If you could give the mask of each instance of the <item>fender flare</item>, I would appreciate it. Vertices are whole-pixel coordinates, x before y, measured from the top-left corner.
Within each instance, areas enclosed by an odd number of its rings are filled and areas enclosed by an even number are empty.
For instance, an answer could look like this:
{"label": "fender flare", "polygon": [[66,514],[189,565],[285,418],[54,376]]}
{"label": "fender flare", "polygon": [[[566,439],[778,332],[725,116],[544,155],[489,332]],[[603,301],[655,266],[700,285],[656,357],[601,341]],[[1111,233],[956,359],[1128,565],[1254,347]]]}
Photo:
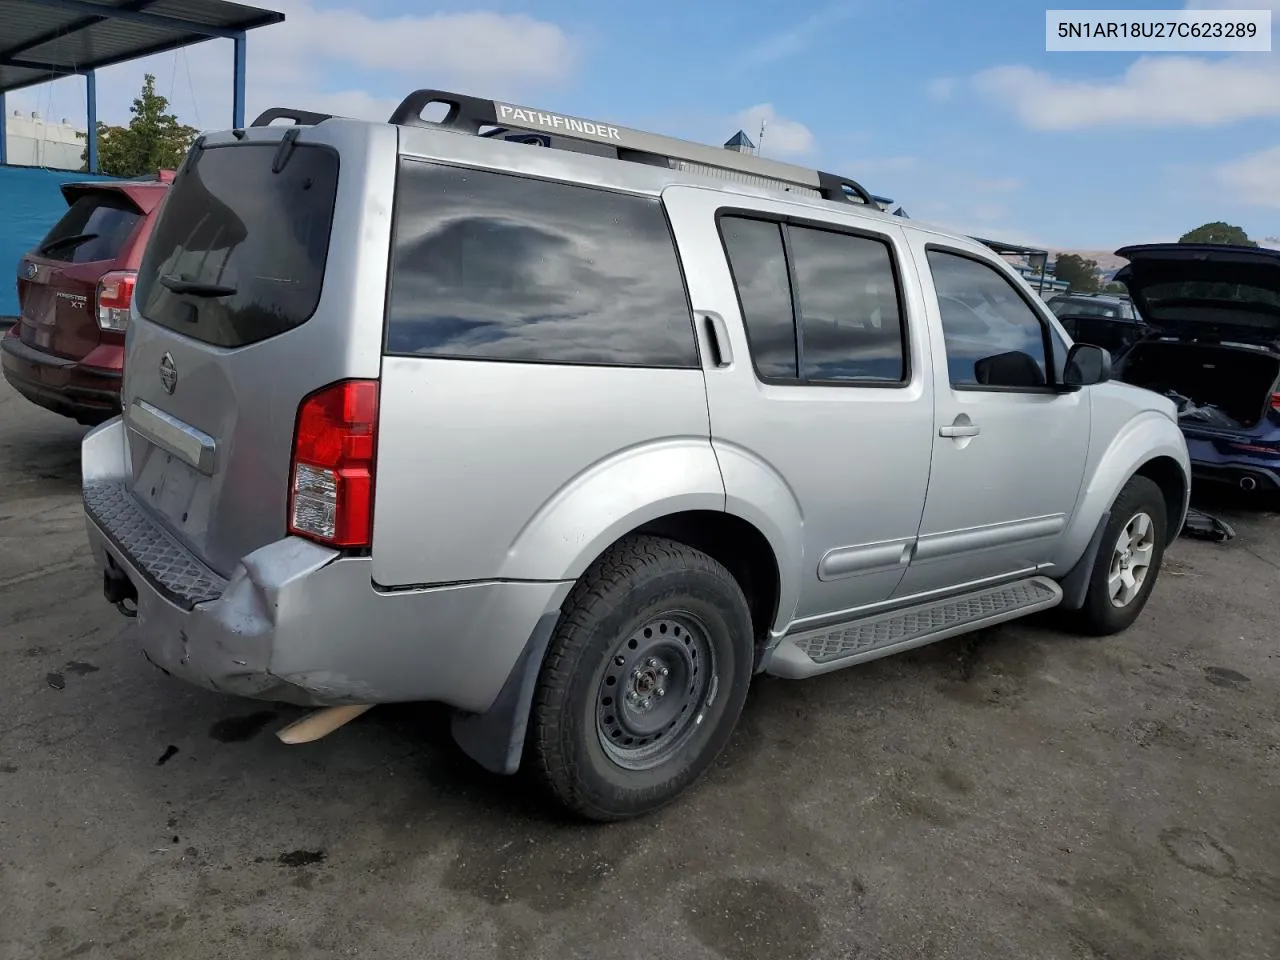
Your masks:
{"label": "fender flare", "polygon": [[1162,414],[1152,411],[1134,418],[1117,433],[1090,471],[1081,492],[1074,515],[1055,558],[1055,567],[1070,574],[1086,554],[1099,528],[1099,518],[1105,518],[1123,487],[1148,464],[1158,459],[1169,459],[1178,465],[1183,477],[1183,499],[1180,516],[1169,516],[1170,536],[1174,535],[1186,512],[1191,483],[1191,470],[1184,437],[1178,426]]}

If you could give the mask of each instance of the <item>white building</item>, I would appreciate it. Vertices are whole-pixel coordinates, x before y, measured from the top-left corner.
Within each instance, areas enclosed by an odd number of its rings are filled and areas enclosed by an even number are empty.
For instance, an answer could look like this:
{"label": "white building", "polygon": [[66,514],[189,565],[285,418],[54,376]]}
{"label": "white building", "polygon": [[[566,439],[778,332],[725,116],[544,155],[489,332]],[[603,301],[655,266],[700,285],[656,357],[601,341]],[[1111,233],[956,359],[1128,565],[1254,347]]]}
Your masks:
{"label": "white building", "polygon": [[81,158],[86,144],[86,132],[64,118],[59,123],[44,119],[36,112],[27,113],[15,110],[5,117],[6,157],[8,165],[42,167],[57,169],[78,170],[83,166]]}

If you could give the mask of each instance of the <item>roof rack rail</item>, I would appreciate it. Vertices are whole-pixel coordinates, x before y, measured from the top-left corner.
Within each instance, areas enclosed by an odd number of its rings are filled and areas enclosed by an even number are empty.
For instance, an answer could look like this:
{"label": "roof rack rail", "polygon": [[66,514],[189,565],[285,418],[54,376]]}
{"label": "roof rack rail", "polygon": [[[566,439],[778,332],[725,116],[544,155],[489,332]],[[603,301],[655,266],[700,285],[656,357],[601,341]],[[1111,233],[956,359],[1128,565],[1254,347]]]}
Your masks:
{"label": "roof rack rail", "polygon": [[[526,132],[504,138],[581,152],[583,146],[605,147],[617,159],[712,175],[758,186],[764,186],[832,201],[864,204],[880,210],[872,196],[857,182],[839,175],[594,120],[434,89],[419,89],[406,96],[388,120],[392,124],[440,129],[478,136],[498,136],[514,131]],[[426,120],[421,112],[432,103],[447,107],[446,115],[439,121]]]}
{"label": "roof rack rail", "polygon": [[292,120],[294,125],[315,125],[332,118],[332,115],[290,108],[278,107],[272,107],[262,112],[252,123],[252,127],[270,126],[276,119],[287,119]]}

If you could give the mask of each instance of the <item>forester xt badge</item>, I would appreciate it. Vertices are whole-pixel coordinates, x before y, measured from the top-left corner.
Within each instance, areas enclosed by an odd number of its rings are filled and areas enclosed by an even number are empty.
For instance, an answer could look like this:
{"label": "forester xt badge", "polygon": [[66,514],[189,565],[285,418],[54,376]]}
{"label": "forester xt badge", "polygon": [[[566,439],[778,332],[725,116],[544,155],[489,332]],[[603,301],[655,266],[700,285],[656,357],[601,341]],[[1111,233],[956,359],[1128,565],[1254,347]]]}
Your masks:
{"label": "forester xt badge", "polygon": [[623,139],[618,127],[592,121],[496,102],[498,122],[514,126],[589,135],[603,140],[619,142]]}

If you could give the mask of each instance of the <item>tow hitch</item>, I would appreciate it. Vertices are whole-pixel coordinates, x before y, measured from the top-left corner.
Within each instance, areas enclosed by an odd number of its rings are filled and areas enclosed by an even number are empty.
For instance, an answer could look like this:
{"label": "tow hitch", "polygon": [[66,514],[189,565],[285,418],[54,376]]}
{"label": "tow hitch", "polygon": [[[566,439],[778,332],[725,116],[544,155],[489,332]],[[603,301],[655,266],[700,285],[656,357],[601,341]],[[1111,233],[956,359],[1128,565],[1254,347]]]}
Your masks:
{"label": "tow hitch", "polygon": [[103,593],[108,602],[112,603],[122,615],[134,619],[137,615],[137,590],[123,573],[115,569],[105,570],[103,576]]}

